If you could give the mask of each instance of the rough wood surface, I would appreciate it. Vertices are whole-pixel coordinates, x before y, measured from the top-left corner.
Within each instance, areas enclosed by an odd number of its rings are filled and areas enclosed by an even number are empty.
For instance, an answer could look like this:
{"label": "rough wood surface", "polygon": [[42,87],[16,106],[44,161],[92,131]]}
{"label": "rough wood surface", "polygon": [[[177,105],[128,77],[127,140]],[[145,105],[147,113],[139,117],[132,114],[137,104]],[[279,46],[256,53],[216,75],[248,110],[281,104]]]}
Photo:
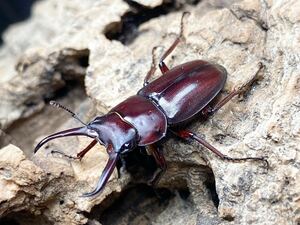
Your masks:
{"label": "rough wood surface", "polygon": [[[0,170],[0,221],[16,221],[20,224],[137,224],[279,224],[296,225],[300,223],[300,30],[300,0],[274,1],[245,0],[237,1],[206,0],[197,3],[193,1],[169,3],[161,1],[150,2],[140,0],[133,4],[128,1],[115,0],[93,1],[75,1],[46,0],[37,3],[29,20],[11,27],[4,35],[5,44],[0,48],[0,125],[1,129]],[[51,142],[36,155],[32,155],[34,146],[40,138],[55,131],[77,126],[76,121],[69,120],[65,113],[50,108],[44,103],[52,99],[59,100],[78,112],[86,122],[98,114],[103,114],[116,104],[138,91],[151,64],[151,51],[154,46],[161,46],[156,53],[157,57],[172,43],[179,31],[180,18],[183,11],[190,11],[191,15],[186,19],[184,35],[186,39],[166,61],[169,67],[195,59],[204,59],[224,65],[229,74],[222,96],[234,88],[244,88],[245,93],[234,99],[208,120],[195,120],[188,128],[204,136],[206,140],[223,152],[231,156],[267,156],[270,166],[269,171],[257,162],[235,163],[223,161],[196,143],[184,143],[176,138],[164,142],[164,149],[169,168],[158,186],[168,193],[160,196],[150,188],[136,183],[132,174],[122,170],[119,178],[116,171],[103,192],[95,198],[81,198],[81,194],[93,188],[106,162],[107,156],[103,147],[99,146],[94,149],[81,161],[73,161],[50,153],[53,149],[74,155],[89,142],[84,138],[67,138]],[[128,31],[121,30],[122,22],[129,23],[132,29]],[[155,76],[161,76],[158,69]]]}

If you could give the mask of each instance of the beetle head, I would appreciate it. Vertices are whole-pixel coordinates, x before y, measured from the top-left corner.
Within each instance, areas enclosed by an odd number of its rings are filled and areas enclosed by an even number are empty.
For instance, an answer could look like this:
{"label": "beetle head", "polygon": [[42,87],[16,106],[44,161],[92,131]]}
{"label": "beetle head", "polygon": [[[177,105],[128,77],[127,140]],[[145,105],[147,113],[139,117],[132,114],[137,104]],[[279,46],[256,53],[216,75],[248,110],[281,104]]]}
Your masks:
{"label": "beetle head", "polygon": [[133,149],[136,145],[137,137],[137,133],[135,128],[130,124],[123,119],[119,114],[115,113],[111,113],[101,117],[97,117],[86,126],[90,129],[94,131],[91,131],[98,134],[98,141],[107,148],[108,152],[111,147],[116,153],[121,153]]}
{"label": "beetle head", "polygon": [[82,194],[86,197],[95,195],[103,189],[115,167],[120,154],[130,150],[136,147],[137,135],[136,129],[123,119],[119,114],[115,113],[111,113],[101,117],[97,117],[87,125],[82,127],[74,128],[55,133],[46,137],[38,143],[34,151],[35,154],[43,145],[51,140],[58,138],[70,136],[86,136],[97,140],[100,144],[105,146],[109,157],[107,164],[103,171],[96,188],[93,192]]}

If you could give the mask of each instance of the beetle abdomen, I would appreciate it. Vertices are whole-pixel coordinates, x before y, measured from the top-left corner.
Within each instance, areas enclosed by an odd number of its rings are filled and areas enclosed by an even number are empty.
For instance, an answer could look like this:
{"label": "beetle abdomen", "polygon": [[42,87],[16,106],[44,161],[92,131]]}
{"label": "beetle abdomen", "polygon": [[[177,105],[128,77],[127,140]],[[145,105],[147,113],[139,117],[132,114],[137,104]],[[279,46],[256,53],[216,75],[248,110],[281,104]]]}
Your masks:
{"label": "beetle abdomen", "polygon": [[168,71],[161,77],[155,80],[139,91],[138,94],[151,99],[163,110],[168,120],[168,124],[172,125],[183,122],[196,114],[204,108],[220,91],[223,87],[225,83],[227,75],[226,69],[219,65],[209,63],[201,60],[197,60],[180,65]]}
{"label": "beetle abdomen", "polygon": [[122,118],[131,124],[135,127],[138,133],[140,139],[138,144],[141,146],[148,145],[158,141],[165,136],[167,129],[167,119],[163,112],[159,109],[155,105],[152,101],[146,98],[141,96],[136,95],[130,97],[113,108],[110,112],[116,112],[122,116]]}

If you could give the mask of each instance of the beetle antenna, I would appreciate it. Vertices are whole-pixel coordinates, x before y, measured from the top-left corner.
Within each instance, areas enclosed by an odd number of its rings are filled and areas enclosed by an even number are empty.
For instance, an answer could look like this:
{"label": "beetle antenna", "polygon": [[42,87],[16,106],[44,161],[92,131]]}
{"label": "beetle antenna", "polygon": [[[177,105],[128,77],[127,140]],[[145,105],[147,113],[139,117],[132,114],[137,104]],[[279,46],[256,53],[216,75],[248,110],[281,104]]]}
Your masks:
{"label": "beetle antenna", "polygon": [[74,118],[84,125],[87,126],[87,124],[82,121],[77,115],[78,114],[76,114],[66,107],[57,102],[52,100],[52,101],[49,102],[50,105],[55,107],[60,108],[66,111],[71,114],[73,118]]}

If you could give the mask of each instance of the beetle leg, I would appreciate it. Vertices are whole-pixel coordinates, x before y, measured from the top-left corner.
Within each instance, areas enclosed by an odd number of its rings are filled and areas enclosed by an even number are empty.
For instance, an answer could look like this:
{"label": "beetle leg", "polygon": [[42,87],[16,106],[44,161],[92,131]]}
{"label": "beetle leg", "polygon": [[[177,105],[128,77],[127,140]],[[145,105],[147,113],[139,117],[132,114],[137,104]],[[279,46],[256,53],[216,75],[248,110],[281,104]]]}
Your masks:
{"label": "beetle leg", "polygon": [[64,157],[75,160],[78,159],[76,156],[68,155],[61,151],[57,150],[53,150],[52,149],[51,154],[55,154],[53,153],[58,154],[59,154],[63,156]]}
{"label": "beetle leg", "polygon": [[[178,36],[173,43],[167,50],[160,59],[159,62],[159,67],[163,75],[164,74],[169,70],[169,69],[164,62],[165,58],[170,55],[179,43],[181,41],[184,39],[183,33],[184,27],[184,17],[190,14],[189,12],[185,12],[182,14],[181,21],[180,32]],[[144,84],[142,85],[146,86],[149,82],[150,78],[154,75],[156,69],[155,56],[155,50],[160,46],[157,46],[152,49],[152,62],[151,67],[144,80]]]}
{"label": "beetle leg", "polygon": [[211,115],[216,112],[222,107],[235,96],[239,94],[241,92],[237,90],[234,90],[225,97],[218,102],[213,106],[209,106],[209,105],[204,108],[201,112],[202,115],[206,117],[207,116]]}
{"label": "beetle leg", "polygon": [[269,168],[269,164],[265,157],[246,157],[242,158],[230,157],[222,153],[202,138],[191,132],[187,130],[181,130],[177,132],[173,131],[175,134],[182,138],[187,140],[190,139],[194,140],[201,144],[207,148],[219,157],[224,160],[237,161],[243,161],[252,160],[263,161],[265,164],[267,168]]}
{"label": "beetle leg", "polygon": [[81,160],[89,150],[93,148],[97,143],[97,140],[93,140],[87,147],[77,154],[77,158]]}
{"label": "beetle leg", "polygon": [[98,140],[93,140],[85,149],[78,153],[76,157],[69,155],[65,154],[64,152],[55,150],[51,151],[51,153],[57,153],[63,155],[65,157],[67,157],[71,159],[77,159],[81,160],[88,151],[96,145],[97,141]]}
{"label": "beetle leg", "polygon": [[158,183],[162,176],[165,172],[167,168],[167,166],[162,150],[158,147],[156,145],[152,144],[153,145],[149,145],[149,150],[154,158],[156,162],[159,167],[157,171],[156,170],[153,176],[149,182],[148,180],[148,184],[152,185],[156,185]]}
{"label": "beetle leg", "polygon": [[160,46],[155,46],[152,50],[152,60],[151,67],[146,76],[144,80],[143,86],[145,86],[149,83],[149,79],[154,75],[156,69],[155,54],[156,49]]}
{"label": "beetle leg", "polygon": [[180,32],[178,36],[173,43],[167,50],[163,55],[160,60],[159,65],[159,67],[161,71],[163,74],[169,70],[169,69],[164,62],[164,61],[168,55],[169,56],[180,42],[180,41],[184,40],[183,32],[184,30],[184,18],[190,14],[189,12],[185,12],[182,14],[181,21]]}

